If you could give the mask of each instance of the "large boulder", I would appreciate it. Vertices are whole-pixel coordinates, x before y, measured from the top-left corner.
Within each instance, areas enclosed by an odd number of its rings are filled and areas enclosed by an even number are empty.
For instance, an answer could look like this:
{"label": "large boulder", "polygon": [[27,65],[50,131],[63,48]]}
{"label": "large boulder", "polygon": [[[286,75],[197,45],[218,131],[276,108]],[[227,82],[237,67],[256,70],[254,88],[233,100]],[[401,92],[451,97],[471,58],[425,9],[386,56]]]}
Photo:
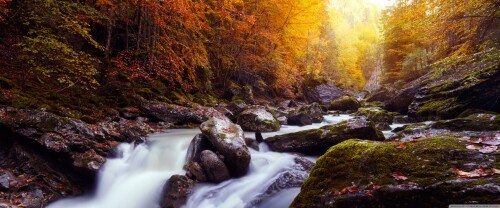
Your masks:
{"label": "large boulder", "polygon": [[192,180],[185,176],[179,175],[174,175],[164,184],[163,192],[160,204],[160,208],[179,208],[183,206],[187,201],[189,195],[193,193],[196,183]]}
{"label": "large boulder", "polygon": [[201,152],[200,160],[200,164],[205,172],[206,174],[207,180],[210,182],[219,183],[229,179],[231,177],[228,169],[224,162],[217,154],[209,150],[205,150]]}
{"label": "large boulder", "polygon": [[169,123],[177,124],[196,123],[200,123],[205,120],[202,115],[197,114],[187,107],[171,104],[160,102],[145,102],[141,107],[142,111],[151,118],[157,120]]}
{"label": "large boulder", "polygon": [[309,83],[311,84],[306,84],[302,87],[303,93],[306,99],[309,103],[320,103],[324,105],[328,105],[334,100],[346,94],[346,92],[342,89],[334,85],[330,84],[314,83]]}
{"label": "large boulder", "polygon": [[322,110],[318,103],[314,103],[310,105],[305,105],[296,110],[291,111],[289,112],[287,121],[288,125],[296,125],[300,126],[309,125],[313,123],[321,123],[324,119]]}
{"label": "large boulder", "polygon": [[224,156],[224,161],[230,171],[232,176],[239,177],[247,173],[249,166],[251,157],[248,148],[245,143],[243,131],[239,125],[233,123],[227,118],[218,118],[214,117],[205,122],[200,125],[200,129],[208,138],[215,148],[215,150]]}
{"label": "large boulder", "polygon": [[387,123],[392,124],[394,116],[398,113],[395,113],[389,112],[379,107],[362,107],[364,108],[359,108],[357,113],[355,114],[362,116],[366,116],[370,120],[377,123]]}
{"label": "large boulder", "polygon": [[280,128],[280,124],[278,120],[269,112],[264,109],[258,109],[254,108],[252,109],[248,109],[244,111],[238,115],[237,122],[242,128],[243,130],[248,131],[252,131],[256,132],[258,131],[263,132],[267,132],[278,131]]}
{"label": "large boulder", "polygon": [[376,129],[374,123],[369,121],[364,117],[360,117],[345,121],[337,124],[325,126],[318,129],[309,130],[275,136],[267,138],[265,141],[269,146],[271,150],[281,152],[298,152],[311,155],[321,155],[332,146],[348,139],[355,138],[380,141],[385,139],[382,133]]}
{"label": "large boulder", "polygon": [[110,118],[105,121],[89,124],[77,119],[63,117],[43,111],[35,110],[24,110],[8,107],[0,107],[0,131],[2,135],[0,141],[0,175],[4,175],[3,171],[12,173],[17,177],[9,179],[17,185],[0,194],[0,202],[4,199],[12,200],[16,206],[21,204],[27,207],[44,207],[48,202],[64,196],[79,194],[81,190],[86,189],[95,179],[97,171],[105,163],[105,158],[111,155],[115,146],[119,142],[141,142],[143,137],[155,130],[147,124],[116,117]]}
{"label": "large boulder", "polygon": [[331,102],[329,108],[327,109],[332,110],[344,111],[351,110],[357,110],[360,106],[360,104],[356,98],[349,96],[343,96]]}
{"label": "large boulder", "polygon": [[397,131],[394,135],[389,138],[391,140],[406,141],[410,141],[429,137],[445,135],[451,135],[462,136],[470,138],[478,139],[478,140],[486,138],[496,138],[499,133],[500,135],[500,116],[493,114],[474,114],[467,117],[447,120],[443,120],[432,122],[425,122],[405,125]]}
{"label": "large boulder", "polygon": [[389,143],[358,140],[349,140],[332,147],[318,160],[309,177],[302,186],[300,194],[294,200],[291,207],[446,207],[450,204],[466,204],[470,203],[487,204],[500,204],[500,176],[494,168],[498,168],[498,153],[485,154],[475,150],[466,148],[470,143],[458,138],[445,136],[424,139],[414,142],[393,142]]}

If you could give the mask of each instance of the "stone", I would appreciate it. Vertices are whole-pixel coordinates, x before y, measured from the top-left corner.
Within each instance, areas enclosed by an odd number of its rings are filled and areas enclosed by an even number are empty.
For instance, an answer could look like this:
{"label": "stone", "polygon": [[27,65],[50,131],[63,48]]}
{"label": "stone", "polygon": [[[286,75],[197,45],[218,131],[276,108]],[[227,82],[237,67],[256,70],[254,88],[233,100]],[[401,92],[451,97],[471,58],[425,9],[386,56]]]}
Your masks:
{"label": "stone", "polygon": [[209,182],[219,183],[229,179],[231,178],[230,172],[224,162],[218,156],[218,155],[213,152],[209,150],[205,150],[201,152],[200,160],[201,158],[200,164],[206,174],[207,180]]}
{"label": "stone", "polygon": [[350,110],[358,110],[359,106],[360,108],[360,104],[354,97],[348,96],[343,96],[331,102],[328,109],[331,110],[345,111]]}
{"label": "stone", "polygon": [[429,138],[407,143],[399,142],[380,142],[361,140],[348,140],[332,147],[322,156],[318,160],[309,177],[302,186],[299,194],[294,200],[290,207],[413,207],[446,207],[450,204],[466,204],[472,202],[480,204],[495,204],[500,202],[498,196],[500,192],[500,174],[491,174],[480,177],[461,178],[457,170],[471,172],[482,167],[486,171],[490,171],[495,165],[497,156],[483,154],[476,150],[466,149],[467,142],[456,137],[444,136]]}
{"label": "stone", "polygon": [[241,126],[243,130],[248,131],[252,131],[269,132],[278,131],[280,128],[280,124],[278,120],[269,112],[264,109],[247,109],[238,115],[237,119],[237,123]]}
{"label": "stone", "polygon": [[268,144],[271,150],[281,152],[298,152],[310,155],[321,155],[332,146],[341,142],[352,138],[356,138],[370,140],[381,141],[385,139],[382,133],[376,129],[374,123],[368,120],[364,117],[359,117],[333,125],[329,125],[316,129],[308,130],[266,138],[265,142]]}
{"label": "stone", "polygon": [[185,176],[179,175],[174,175],[164,184],[163,192],[160,204],[161,208],[179,208],[183,206],[187,201],[189,195],[193,193],[196,182],[192,180]]}
{"label": "stone", "polygon": [[239,125],[233,123],[227,118],[216,118],[214,117],[205,122],[200,125],[200,131],[207,136],[217,152],[221,153],[224,157],[224,161],[230,171],[232,176],[237,177],[244,176],[247,172],[250,164],[251,156],[247,146],[245,144],[243,131]]}

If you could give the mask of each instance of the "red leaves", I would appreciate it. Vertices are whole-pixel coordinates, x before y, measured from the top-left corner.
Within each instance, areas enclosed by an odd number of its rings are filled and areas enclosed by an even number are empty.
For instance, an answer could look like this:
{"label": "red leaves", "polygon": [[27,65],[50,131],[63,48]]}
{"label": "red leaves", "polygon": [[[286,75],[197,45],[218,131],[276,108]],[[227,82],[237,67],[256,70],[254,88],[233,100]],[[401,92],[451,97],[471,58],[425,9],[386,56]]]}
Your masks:
{"label": "red leaves", "polygon": [[403,181],[408,179],[408,177],[406,177],[403,173],[399,172],[395,172],[390,175],[396,180],[399,181]]}
{"label": "red leaves", "polygon": [[455,173],[459,178],[475,178],[486,177],[491,176],[495,174],[500,174],[500,170],[494,168],[486,170],[484,167],[480,167],[470,172],[463,171],[457,168],[452,168],[451,171]]}
{"label": "red leaves", "polygon": [[404,149],[406,147],[406,143],[401,143],[401,145],[400,143],[398,147],[395,148],[400,149]]}
{"label": "red leaves", "polygon": [[378,185],[373,185],[371,190],[367,187],[369,187],[373,184],[371,182],[369,185],[364,186],[360,186],[354,185],[349,187],[345,187],[340,191],[333,191],[332,194],[334,196],[339,196],[349,194],[364,194],[368,196],[373,196],[376,191],[382,188]]}

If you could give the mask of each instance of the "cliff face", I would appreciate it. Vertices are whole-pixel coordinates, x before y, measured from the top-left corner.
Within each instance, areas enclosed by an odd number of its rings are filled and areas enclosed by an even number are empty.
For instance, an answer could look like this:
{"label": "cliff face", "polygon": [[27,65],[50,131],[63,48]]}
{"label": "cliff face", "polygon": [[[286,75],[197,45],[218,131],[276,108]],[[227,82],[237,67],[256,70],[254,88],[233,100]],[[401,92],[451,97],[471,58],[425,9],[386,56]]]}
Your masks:
{"label": "cliff face", "polygon": [[390,111],[395,111],[415,117],[420,120],[445,118],[446,119],[455,117],[467,109],[474,108],[489,111],[500,112],[500,50],[489,50],[483,52],[471,55],[459,57],[450,57],[429,66],[429,73],[405,85],[400,89],[396,89],[388,87],[379,89],[371,94],[367,99],[369,101],[380,101],[385,103],[385,107]]}

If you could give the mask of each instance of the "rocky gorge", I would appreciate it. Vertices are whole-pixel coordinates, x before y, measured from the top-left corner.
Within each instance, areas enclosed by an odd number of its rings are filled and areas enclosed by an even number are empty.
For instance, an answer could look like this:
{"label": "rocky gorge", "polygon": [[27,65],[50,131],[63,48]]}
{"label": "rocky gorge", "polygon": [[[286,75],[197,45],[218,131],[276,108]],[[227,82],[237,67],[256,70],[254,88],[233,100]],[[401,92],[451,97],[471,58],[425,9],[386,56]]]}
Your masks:
{"label": "rocky gorge", "polygon": [[[244,97],[245,101],[229,101],[210,107],[192,103],[184,104],[142,100],[139,106],[131,106],[110,112],[104,119],[92,122],[54,114],[40,109],[27,110],[6,106],[0,106],[0,207],[44,207],[58,199],[85,194],[94,190],[99,171],[109,158],[117,157],[116,147],[121,143],[139,144],[146,143],[145,137],[172,128],[199,128],[200,132],[190,143],[183,166],[185,174],[174,174],[165,184],[159,201],[160,207],[180,207],[187,203],[188,197],[198,198],[199,184],[223,184],[228,181],[240,179],[253,172],[254,154],[261,159],[267,157],[254,148],[269,148],[270,152],[285,152],[289,166],[276,171],[262,192],[247,202],[248,207],[257,206],[283,190],[302,187],[290,207],[441,207],[455,203],[499,203],[500,185],[500,146],[499,62],[464,62],[456,59],[454,67],[448,68],[443,63],[423,77],[398,90],[383,87],[369,93],[366,99],[359,99],[352,93],[326,83],[304,88],[304,95],[309,103],[301,101],[287,101],[260,103],[245,94],[238,96],[236,91],[227,95]],[[321,127],[269,136],[264,132],[276,132],[284,127],[291,128],[307,127],[322,122]],[[325,123],[325,115],[352,114],[345,122]],[[243,131],[264,133],[264,141],[260,144]],[[316,164],[303,156],[320,156]],[[392,136],[385,138],[382,131],[393,130]],[[475,57],[493,56],[494,51],[487,54],[476,54]],[[451,73],[462,68],[467,68],[467,72]],[[391,124],[399,124],[399,128],[391,129]],[[436,74],[448,75],[436,79]],[[187,204],[193,208],[200,204]]]}

